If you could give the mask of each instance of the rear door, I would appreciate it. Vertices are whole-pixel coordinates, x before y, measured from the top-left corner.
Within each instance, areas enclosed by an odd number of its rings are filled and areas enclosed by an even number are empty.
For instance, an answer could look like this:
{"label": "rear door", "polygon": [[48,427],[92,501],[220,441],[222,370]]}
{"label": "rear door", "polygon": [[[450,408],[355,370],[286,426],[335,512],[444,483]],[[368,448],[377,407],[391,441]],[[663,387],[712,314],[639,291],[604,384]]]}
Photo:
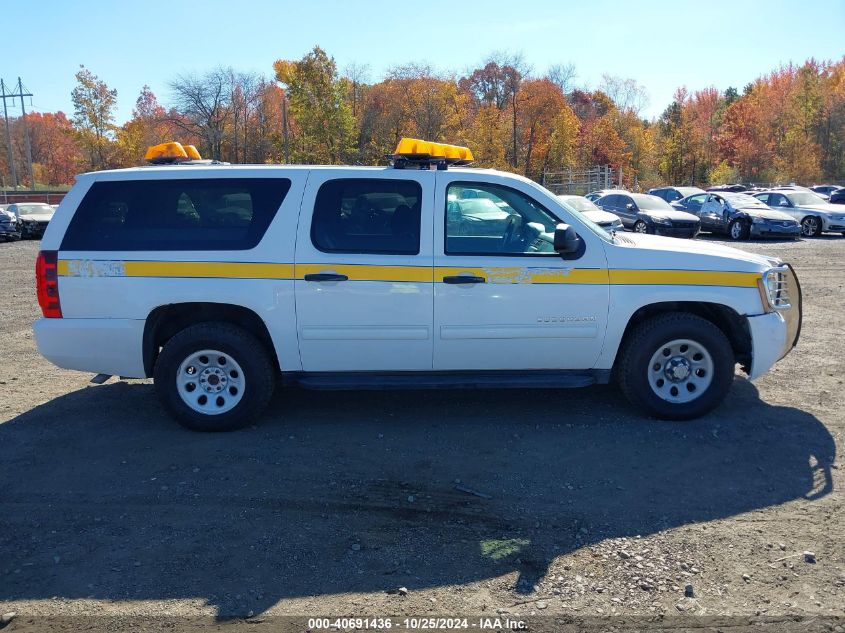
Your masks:
{"label": "rear door", "polygon": [[303,371],[315,372],[350,371],[397,371],[430,370],[432,366],[432,204],[435,172],[387,169],[379,172],[352,170],[341,177],[337,170],[315,170],[310,173],[303,200],[296,245],[295,284],[298,340]]}

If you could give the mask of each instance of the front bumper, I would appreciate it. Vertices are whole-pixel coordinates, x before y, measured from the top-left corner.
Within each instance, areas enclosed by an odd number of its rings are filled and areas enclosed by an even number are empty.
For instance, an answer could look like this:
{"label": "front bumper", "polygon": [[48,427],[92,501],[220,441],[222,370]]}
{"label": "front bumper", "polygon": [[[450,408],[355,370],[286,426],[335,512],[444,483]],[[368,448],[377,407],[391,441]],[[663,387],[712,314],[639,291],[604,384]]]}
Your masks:
{"label": "front bumper", "polygon": [[752,343],[752,361],[748,378],[753,379],[765,373],[778,361],[784,357],[797,345],[801,331],[803,318],[802,293],[799,281],[791,266],[787,265],[787,289],[790,300],[790,307],[761,315],[747,317]]}
{"label": "front bumper", "polygon": [[676,227],[654,224],[652,226],[654,230],[655,234],[668,237],[687,238],[694,238],[699,232],[700,226],[690,227]]}
{"label": "front bumper", "polygon": [[13,226],[0,226],[0,238],[9,239],[20,239],[21,233]]}
{"label": "front bumper", "polygon": [[752,223],[750,227],[750,237],[770,237],[793,238],[800,237],[802,233],[800,225],[797,224],[784,226],[779,224]]}

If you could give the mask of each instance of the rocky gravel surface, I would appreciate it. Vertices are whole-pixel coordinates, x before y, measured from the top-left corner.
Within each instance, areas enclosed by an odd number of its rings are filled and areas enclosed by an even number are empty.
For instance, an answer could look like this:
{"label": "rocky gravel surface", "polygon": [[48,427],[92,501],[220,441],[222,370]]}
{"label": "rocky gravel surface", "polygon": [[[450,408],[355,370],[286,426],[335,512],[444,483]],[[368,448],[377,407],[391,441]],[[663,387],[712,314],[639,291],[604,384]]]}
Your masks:
{"label": "rocky gravel surface", "polygon": [[32,287],[36,241],[0,245],[0,627],[6,631],[103,629],[189,630],[231,618],[230,629],[304,630],[306,624],[281,617],[452,616],[534,618],[533,630],[683,630],[711,626],[836,631],[845,625],[845,554],[841,456],[845,416],[842,400],[845,375],[845,237],[747,245],[740,248],[781,257],[794,263],[805,292],[805,323],[800,345],[772,371],[752,384],[739,375],[726,403],[704,419],[680,424],[647,420],[631,410],[612,386],[569,391],[319,392],[279,389],[267,415],[258,426],[225,436],[194,434],[177,427],[160,409],[149,381],[113,381],[101,386],[88,385],[90,376],[55,368],[37,355],[30,327],[39,312]]}

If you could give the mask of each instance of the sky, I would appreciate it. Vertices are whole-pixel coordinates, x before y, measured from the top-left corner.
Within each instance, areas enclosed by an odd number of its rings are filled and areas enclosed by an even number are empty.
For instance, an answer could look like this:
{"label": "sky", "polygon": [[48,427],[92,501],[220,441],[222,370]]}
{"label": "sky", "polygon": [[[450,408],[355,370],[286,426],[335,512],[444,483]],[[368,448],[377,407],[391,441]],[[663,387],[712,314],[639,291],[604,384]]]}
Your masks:
{"label": "sky", "polygon": [[[63,111],[71,117],[74,76],[82,63],[118,92],[117,123],[127,121],[143,84],[149,85],[165,107],[172,101],[167,83],[182,73],[200,73],[220,65],[273,78],[272,63],[277,59],[299,59],[317,44],[334,57],[340,70],[352,63],[367,65],[370,81],[379,81],[389,68],[410,63],[427,63],[440,72],[461,74],[478,66],[494,51],[520,52],[536,76],[542,76],[551,65],[573,63],[578,87],[597,88],[604,73],[634,79],[646,88],[650,101],[641,114],[647,118],[659,117],[680,85],[692,91],[712,85],[723,91],[730,86],[739,88],[785,63],[842,58],[845,52],[845,0],[710,0],[706,2],[637,0],[523,1],[484,0],[410,2],[303,0],[296,2],[261,0],[148,0],[142,3],[113,0],[4,0],[2,4],[6,42],[0,62],[0,75],[8,84],[20,78],[33,97],[26,111]],[[17,102],[10,115],[21,113]]]}

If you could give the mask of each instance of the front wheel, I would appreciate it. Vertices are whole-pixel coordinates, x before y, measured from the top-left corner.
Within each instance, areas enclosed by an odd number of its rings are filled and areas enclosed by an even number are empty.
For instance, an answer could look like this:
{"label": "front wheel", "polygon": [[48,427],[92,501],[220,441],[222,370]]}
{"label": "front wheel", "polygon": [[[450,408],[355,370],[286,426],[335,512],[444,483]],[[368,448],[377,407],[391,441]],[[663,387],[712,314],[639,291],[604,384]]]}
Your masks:
{"label": "front wheel", "polygon": [[200,431],[231,431],[248,425],[264,411],[272,395],[275,379],[275,371],[266,350],[256,338],[241,328],[227,323],[210,322],[193,325],[174,335],[164,346],[155,364],[154,375],[155,388],[163,406],[179,423],[190,429]]}
{"label": "front wheel", "polygon": [[651,233],[647,224],[643,220],[639,220],[634,224],[633,231],[642,234]]}
{"label": "front wheel", "polygon": [[821,235],[822,231],[822,226],[821,221],[818,217],[812,216],[806,216],[801,222],[802,234],[806,237],[817,237]]}
{"label": "front wheel", "polygon": [[673,420],[687,420],[701,416],[715,408],[724,400],[733,380],[735,360],[730,343],[723,332],[711,322],[692,314],[672,312],[654,317],[636,326],[624,343],[617,368],[619,386],[629,401],[654,417]]}
{"label": "front wheel", "polygon": [[740,220],[733,220],[729,226],[729,235],[732,240],[737,241],[743,241],[749,239],[750,229],[747,223]]}

